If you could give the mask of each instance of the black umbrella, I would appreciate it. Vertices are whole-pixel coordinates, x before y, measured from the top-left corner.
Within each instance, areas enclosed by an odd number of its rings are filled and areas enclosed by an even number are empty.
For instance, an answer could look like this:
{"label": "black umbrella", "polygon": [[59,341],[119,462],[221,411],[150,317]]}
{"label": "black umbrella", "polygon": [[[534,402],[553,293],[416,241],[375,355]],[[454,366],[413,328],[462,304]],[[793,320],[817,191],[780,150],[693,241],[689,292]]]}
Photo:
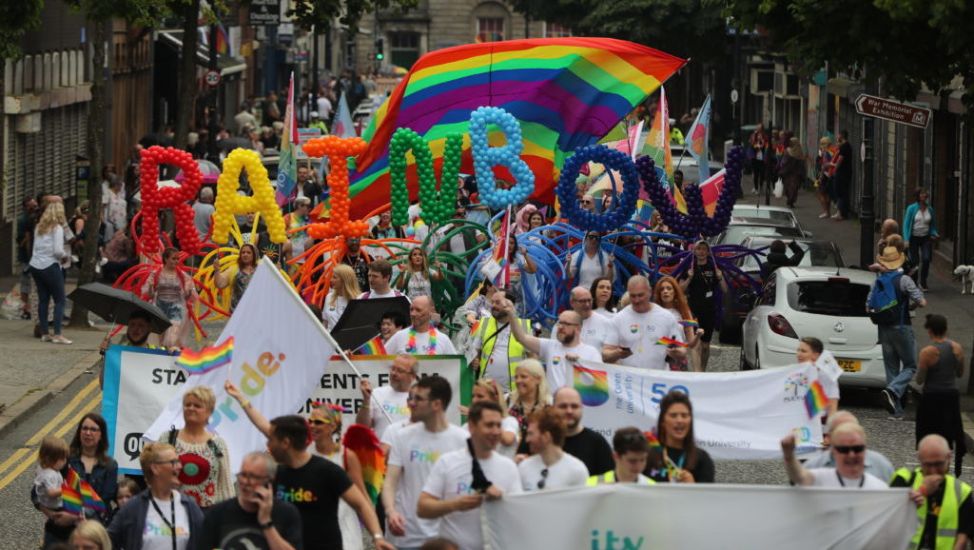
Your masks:
{"label": "black umbrella", "polygon": [[400,296],[399,297],[351,300],[335,326],[331,329],[331,334],[342,350],[355,350],[379,334],[379,325],[383,316],[390,311],[397,311],[408,321],[410,304],[407,298]]}
{"label": "black umbrella", "polygon": [[94,313],[105,320],[118,324],[127,324],[133,312],[142,311],[148,314],[150,319],[151,332],[162,333],[170,327],[171,323],[164,312],[157,306],[141,299],[132,292],[115,288],[101,283],[89,283],[74,290],[68,297],[75,303]]}
{"label": "black umbrella", "polygon": [[253,144],[248,138],[240,137],[228,137],[217,142],[216,145],[219,150],[229,152],[237,148],[241,148],[250,150],[254,149]]}

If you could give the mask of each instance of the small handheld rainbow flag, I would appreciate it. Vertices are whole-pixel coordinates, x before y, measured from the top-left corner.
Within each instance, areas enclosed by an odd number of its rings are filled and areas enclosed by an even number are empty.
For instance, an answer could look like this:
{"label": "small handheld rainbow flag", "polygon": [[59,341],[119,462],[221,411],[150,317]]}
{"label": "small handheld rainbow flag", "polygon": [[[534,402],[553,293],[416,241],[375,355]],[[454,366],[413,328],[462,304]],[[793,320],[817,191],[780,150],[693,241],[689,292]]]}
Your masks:
{"label": "small handheld rainbow flag", "polygon": [[699,327],[699,325],[698,321],[691,319],[689,320],[682,320],[679,322],[681,326],[691,328],[695,328]]}
{"label": "small handheld rainbow flag", "polygon": [[370,340],[358,348],[355,352],[355,354],[362,355],[386,355],[387,353],[382,340],[381,336],[377,336]]}
{"label": "small handheld rainbow flag", "polygon": [[689,345],[676,339],[668,337],[663,337],[657,340],[656,344],[660,345],[682,347],[686,347]]}
{"label": "small handheld rainbow flag", "polygon": [[825,410],[828,400],[825,394],[824,389],[819,381],[815,380],[811,385],[805,396],[805,405],[809,418],[813,418],[820,413]]}
{"label": "small handheld rainbow flag", "polygon": [[382,487],[386,470],[386,458],[375,432],[369,427],[359,424],[352,424],[348,429],[343,439],[344,446],[349,450],[355,453],[361,463],[363,479],[368,494],[374,505],[377,501],[379,493]]}
{"label": "small handheld rainbow flag", "polygon": [[649,444],[650,448],[661,448],[661,444],[657,436],[654,431],[648,431],[643,433],[646,437]]}
{"label": "small handheld rainbow flag", "polygon": [[72,468],[68,468],[68,474],[62,485],[62,500],[65,510],[72,514],[83,515],[85,507],[99,513],[105,513],[107,510],[105,503],[89,483],[81,479],[79,474]]}
{"label": "small handheld rainbow flag", "polygon": [[199,352],[184,348],[176,362],[176,366],[180,367],[187,371],[190,375],[196,375],[203,374],[231,363],[234,344],[234,338],[231,336],[221,344],[214,346],[203,347]]}

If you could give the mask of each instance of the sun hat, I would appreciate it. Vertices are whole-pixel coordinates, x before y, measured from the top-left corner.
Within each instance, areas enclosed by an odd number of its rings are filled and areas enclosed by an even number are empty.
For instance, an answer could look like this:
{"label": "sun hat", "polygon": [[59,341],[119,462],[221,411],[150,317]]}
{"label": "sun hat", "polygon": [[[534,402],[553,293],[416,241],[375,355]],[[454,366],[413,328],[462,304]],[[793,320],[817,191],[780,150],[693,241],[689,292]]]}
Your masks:
{"label": "sun hat", "polygon": [[904,253],[900,251],[895,247],[891,246],[886,246],[881,254],[876,257],[878,263],[885,268],[889,270],[899,269],[905,262],[906,257]]}

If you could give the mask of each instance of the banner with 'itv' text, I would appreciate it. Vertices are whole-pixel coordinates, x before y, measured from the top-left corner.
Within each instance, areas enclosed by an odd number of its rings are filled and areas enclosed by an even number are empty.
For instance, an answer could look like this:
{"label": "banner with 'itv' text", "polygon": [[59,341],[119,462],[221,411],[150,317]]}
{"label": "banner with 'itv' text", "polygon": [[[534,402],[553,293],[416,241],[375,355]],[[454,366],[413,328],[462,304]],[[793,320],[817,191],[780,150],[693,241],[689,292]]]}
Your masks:
{"label": "banner with 'itv' text", "polygon": [[492,549],[515,550],[557,549],[572,550],[623,550],[728,548],[810,550],[824,549],[889,550],[906,548],[917,525],[916,509],[905,489],[862,490],[705,484],[659,484],[652,486],[616,484],[554,491],[539,491],[507,496],[484,504],[485,523],[484,538]]}
{"label": "banner with 'itv' text", "polygon": [[[143,435],[172,399],[180,397],[185,392],[188,374],[174,364],[176,357],[160,351],[118,346],[112,346],[106,355],[103,413],[108,425],[109,455],[117,460],[121,473],[136,474],[141,472],[138,460],[143,444]],[[343,426],[346,430],[355,420],[355,415],[363,404],[358,375],[340,357],[332,359],[301,404],[290,412],[305,415],[309,413],[315,400],[337,404],[343,408]],[[470,395],[472,379],[462,356],[425,356],[419,358],[417,374],[421,377],[436,375],[444,377],[451,385],[455,397],[446,411],[451,423],[460,424],[460,395]],[[352,359],[359,371],[376,386],[388,385],[389,372],[394,356],[354,356]],[[240,386],[256,387],[256,374],[234,382]],[[264,439],[260,438],[257,449],[264,449]],[[246,448],[244,443],[230,448]],[[223,435],[219,428],[213,430]],[[408,414],[408,410],[397,412]]]}
{"label": "banner with 'itv' text", "polygon": [[697,444],[717,459],[749,459],[776,458],[781,456],[780,440],[789,433],[795,432],[799,453],[817,450],[822,440],[821,420],[818,416],[809,419],[805,406],[805,395],[818,376],[816,367],[809,365],[755,371],[698,373],[642,369],[582,361],[574,370],[573,384],[582,396],[584,425],[602,434],[611,442],[612,434],[620,427],[634,426],[646,431],[656,428],[660,401],[671,389],[688,393],[693,406],[693,429]]}

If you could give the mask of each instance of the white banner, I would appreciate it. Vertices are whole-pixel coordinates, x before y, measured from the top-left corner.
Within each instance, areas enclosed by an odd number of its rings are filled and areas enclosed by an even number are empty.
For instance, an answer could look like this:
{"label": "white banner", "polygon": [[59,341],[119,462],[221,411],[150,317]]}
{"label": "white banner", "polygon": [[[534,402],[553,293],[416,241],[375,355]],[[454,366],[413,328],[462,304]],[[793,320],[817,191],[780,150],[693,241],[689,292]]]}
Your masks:
{"label": "white banner", "polygon": [[654,486],[614,485],[520,494],[485,503],[485,539],[491,549],[532,550],[542,548],[582,550],[643,550],[659,548],[730,548],[807,550],[836,549],[889,550],[906,548],[917,524],[916,507],[910,500],[906,489],[861,490],[699,484],[659,484]]}
{"label": "white banner", "polygon": [[701,373],[641,369],[583,361],[582,368],[575,367],[574,385],[583,397],[583,425],[602,434],[610,441],[615,430],[621,427],[634,426],[647,431],[656,427],[660,400],[672,389],[687,392],[693,405],[694,433],[697,444],[717,459],[748,459],[777,458],[781,457],[780,440],[790,432],[795,432],[799,453],[818,450],[822,437],[820,417],[809,418],[805,406],[805,394],[818,376],[817,369],[811,365],[743,372]]}
{"label": "white banner", "polygon": [[[122,473],[139,474],[140,470],[138,458],[143,443],[142,435],[164,410],[167,403],[183,394],[188,375],[174,364],[176,358],[164,352],[137,348],[113,346],[106,353],[103,414],[108,424],[109,454],[117,460]],[[310,404],[317,400],[339,404],[344,409],[343,426],[347,429],[354,421],[354,416],[362,404],[358,376],[341,358],[333,358],[315,385],[312,395],[292,411],[301,414],[310,413]],[[461,380],[465,364],[461,356],[419,356],[418,373],[420,377],[438,375],[450,382],[455,396],[447,412],[448,419],[455,424],[460,424],[460,407]],[[353,356],[353,362],[363,375],[377,385],[387,385],[393,356]],[[258,449],[264,448],[264,439],[260,440]]]}

